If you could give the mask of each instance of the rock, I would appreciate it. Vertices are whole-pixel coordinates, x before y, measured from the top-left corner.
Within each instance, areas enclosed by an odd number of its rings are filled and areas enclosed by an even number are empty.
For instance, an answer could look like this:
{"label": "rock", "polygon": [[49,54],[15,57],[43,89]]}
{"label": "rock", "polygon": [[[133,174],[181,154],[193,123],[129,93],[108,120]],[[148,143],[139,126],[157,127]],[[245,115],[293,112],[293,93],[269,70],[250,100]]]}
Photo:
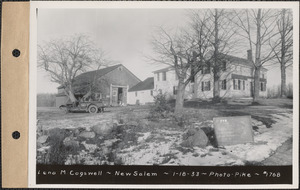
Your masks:
{"label": "rock", "polygon": [[95,132],[89,131],[84,131],[80,133],[79,136],[80,137],[87,139],[92,138],[96,137],[95,136]]}
{"label": "rock", "polygon": [[113,129],[113,125],[111,125],[108,123],[102,123],[97,125],[96,125],[92,127],[91,126],[91,131],[95,132],[98,135],[106,135],[110,133],[111,133],[112,129]]}
{"label": "rock", "polygon": [[213,121],[212,120],[208,120],[206,121],[201,123],[201,128],[212,128],[213,126]]}
{"label": "rock", "polygon": [[192,147],[196,146],[202,148],[206,147],[208,143],[208,138],[204,132],[205,131],[200,130],[198,131],[196,131],[194,135],[190,136],[185,140],[182,143],[183,146],[188,147]]}
{"label": "rock", "polygon": [[37,143],[43,144],[44,143],[48,140],[49,136],[45,135],[42,135],[44,136],[40,136],[37,140]]}
{"label": "rock", "polygon": [[113,125],[120,125],[119,121],[117,119],[113,119],[112,123],[113,121]]}
{"label": "rock", "polygon": [[79,148],[79,143],[74,137],[70,136],[71,137],[67,137],[63,140],[63,144],[67,147],[70,147]]}
{"label": "rock", "polygon": [[189,129],[185,131],[185,133],[183,135],[183,139],[185,140],[189,138],[189,137],[194,135],[198,130],[197,129],[192,127],[192,128]]}
{"label": "rock", "polygon": [[93,144],[87,144],[85,141],[81,143],[85,148],[87,150],[90,152],[94,152],[98,147],[97,145]]}
{"label": "rock", "polygon": [[196,134],[197,133],[197,129],[193,128],[189,128],[191,129],[188,129],[187,134],[188,136],[192,136]]}
{"label": "rock", "polygon": [[50,146],[44,146],[46,147],[42,147],[36,150],[39,152],[42,152],[43,153],[50,149]]}

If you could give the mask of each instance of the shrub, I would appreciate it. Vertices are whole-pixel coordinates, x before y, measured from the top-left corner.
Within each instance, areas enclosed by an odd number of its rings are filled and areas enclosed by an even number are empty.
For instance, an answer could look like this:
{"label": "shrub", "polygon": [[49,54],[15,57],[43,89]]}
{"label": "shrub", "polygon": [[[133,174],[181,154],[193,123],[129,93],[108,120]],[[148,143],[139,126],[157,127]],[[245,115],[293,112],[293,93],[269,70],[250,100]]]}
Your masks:
{"label": "shrub", "polygon": [[150,112],[150,117],[151,119],[160,118],[164,118],[168,117],[171,112],[173,112],[173,108],[172,107],[168,102],[167,97],[166,99],[166,94],[159,94],[155,96],[154,97],[154,105],[151,107]]}

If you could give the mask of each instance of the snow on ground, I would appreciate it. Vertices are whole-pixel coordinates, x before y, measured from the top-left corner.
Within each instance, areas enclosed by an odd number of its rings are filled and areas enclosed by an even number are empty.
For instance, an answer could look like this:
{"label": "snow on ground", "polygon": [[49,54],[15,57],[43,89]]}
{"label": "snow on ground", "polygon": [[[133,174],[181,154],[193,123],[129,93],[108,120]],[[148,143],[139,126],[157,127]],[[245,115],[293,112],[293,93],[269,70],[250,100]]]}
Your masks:
{"label": "snow on ground", "polygon": [[271,114],[268,116],[277,122],[270,128],[267,128],[260,122],[254,119],[252,121],[260,125],[259,129],[254,135],[254,142],[252,143],[242,144],[223,147],[225,148],[215,148],[211,146],[204,148],[192,147],[194,148],[185,148],[180,145],[182,137],[182,132],[178,131],[161,130],[157,133],[153,132],[144,133],[142,137],[139,138],[139,142],[144,142],[139,145],[123,150],[119,157],[121,157],[125,165],[151,165],[155,164],[166,165],[227,165],[225,166],[234,165],[243,165],[247,162],[260,162],[268,157],[283,143],[292,136],[293,131],[292,128],[292,114],[288,113],[282,113],[278,114]]}

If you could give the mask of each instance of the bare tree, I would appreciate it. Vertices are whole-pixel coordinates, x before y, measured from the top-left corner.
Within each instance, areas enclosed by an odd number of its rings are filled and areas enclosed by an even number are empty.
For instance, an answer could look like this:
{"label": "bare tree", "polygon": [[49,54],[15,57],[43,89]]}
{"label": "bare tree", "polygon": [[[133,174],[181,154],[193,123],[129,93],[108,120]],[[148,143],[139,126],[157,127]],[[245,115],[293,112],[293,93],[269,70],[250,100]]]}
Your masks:
{"label": "bare tree", "polygon": [[48,73],[51,78],[51,81],[65,86],[65,93],[73,103],[77,100],[74,95],[74,89],[73,84],[77,76],[86,71],[95,67],[99,68],[106,65],[108,63],[104,57],[103,51],[101,49],[97,49],[93,43],[89,40],[87,36],[81,35],[76,35],[69,38],[70,39],[56,40],[51,41],[39,46],[38,53],[38,66],[43,69]]}
{"label": "bare tree", "polygon": [[161,27],[157,30],[156,37],[153,38],[152,45],[153,49],[156,54],[155,57],[151,57],[150,60],[156,63],[166,64],[174,68],[176,74],[178,78],[178,88],[176,97],[175,114],[181,113],[183,109],[184,98],[186,86],[193,80],[195,76],[202,68],[207,62],[205,59],[208,49],[209,44],[207,36],[208,34],[204,26],[206,18],[201,18],[203,19],[191,28],[184,30],[179,30],[172,34]]}
{"label": "bare tree", "polygon": [[279,33],[279,37],[272,43],[270,43],[272,49],[277,61],[278,61],[280,65],[281,77],[281,84],[280,97],[285,97],[286,95],[286,68],[291,65],[293,56],[293,52],[292,48],[293,44],[293,30],[292,15],[291,11],[290,11],[286,9],[282,9],[280,12],[279,18],[276,24],[277,24],[277,29]]}
{"label": "bare tree", "polygon": [[238,34],[248,40],[250,52],[252,53],[255,48],[255,56],[252,60],[254,71],[254,86],[253,101],[255,101],[259,98],[260,82],[260,73],[263,65],[274,58],[273,52],[269,45],[272,38],[277,35],[276,31],[275,31],[277,15],[275,10],[267,9],[247,9],[239,11],[235,11],[236,16],[235,19],[235,24],[241,29],[241,33]]}
{"label": "bare tree", "polygon": [[[226,55],[231,52],[233,52],[237,45],[237,41],[238,41],[235,37],[237,29],[231,20],[234,15],[233,15],[232,11],[223,9],[206,9],[208,10],[195,11],[191,11],[190,15],[190,19],[193,25],[199,25],[198,23],[200,20],[200,25],[202,24],[205,28],[207,34],[206,37],[209,43],[210,43],[209,48],[211,52],[211,59],[209,64],[212,69],[213,85],[213,96],[215,101],[219,101],[220,97],[220,79],[223,72],[226,59]],[[202,18],[206,18],[204,25],[201,22]]]}

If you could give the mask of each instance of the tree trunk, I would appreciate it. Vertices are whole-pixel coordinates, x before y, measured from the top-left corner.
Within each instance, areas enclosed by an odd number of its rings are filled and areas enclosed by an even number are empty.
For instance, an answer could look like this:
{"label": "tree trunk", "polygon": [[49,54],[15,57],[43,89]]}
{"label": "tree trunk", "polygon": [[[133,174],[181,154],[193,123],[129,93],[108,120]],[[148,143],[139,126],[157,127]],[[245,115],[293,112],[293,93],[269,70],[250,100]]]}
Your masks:
{"label": "tree trunk", "polygon": [[77,100],[72,90],[71,91],[72,87],[73,86],[67,86],[64,90],[65,95],[68,97],[68,101],[69,100],[73,103],[77,101]]}
{"label": "tree trunk", "polygon": [[261,62],[260,57],[261,59],[261,9],[258,9],[258,12],[256,20],[257,29],[256,40],[256,51],[254,73],[254,89],[253,87],[254,92],[253,97],[253,101],[255,102],[258,100],[259,96],[260,83],[259,80],[260,76]]}
{"label": "tree trunk", "polygon": [[285,64],[282,64],[281,62],[281,86],[280,97],[286,97],[286,75]]}
{"label": "tree trunk", "polygon": [[214,78],[213,85],[213,101],[218,102],[219,102],[220,98],[220,94],[219,79],[220,66],[219,63],[219,36],[218,17],[219,19],[218,11],[219,10],[215,9],[215,14],[214,27],[215,31],[214,51],[214,59],[213,76],[213,80]]}
{"label": "tree trunk", "polygon": [[260,82],[259,77],[260,79],[260,72],[261,68],[260,67],[256,67],[254,71],[254,86],[253,91],[254,89],[253,97],[253,101],[256,102],[259,98]]}
{"label": "tree trunk", "polygon": [[177,92],[176,99],[175,111],[175,115],[179,114],[183,112],[184,96],[185,90],[185,86],[184,82],[179,80]]}
{"label": "tree trunk", "polygon": [[286,36],[285,16],[285,9],[283,9],[282,12],[282,24],[281,41],[281,60],[280,64],[281,68],[281,86],[280,97],[285,97],[286,95],[286,75],[285,64],[286,42],[285,40]]}
{"label": "tree trunk", "polygon": [[213,84],[214,82],[213,91],[213,101],[215,102],[219,102],[220,100],[220,86],[218,73],[214,73],[216,72],[213,73],[214,77],[213,77],[214,79]]}

